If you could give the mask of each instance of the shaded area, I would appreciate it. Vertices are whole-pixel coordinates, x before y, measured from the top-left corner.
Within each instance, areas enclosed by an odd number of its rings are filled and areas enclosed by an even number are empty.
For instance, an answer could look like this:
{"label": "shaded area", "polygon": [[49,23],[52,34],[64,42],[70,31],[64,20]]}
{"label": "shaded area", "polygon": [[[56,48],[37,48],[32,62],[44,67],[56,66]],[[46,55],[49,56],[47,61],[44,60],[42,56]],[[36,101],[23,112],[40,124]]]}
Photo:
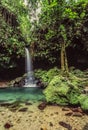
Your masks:
{"label": "shaded area", "polygon": [[87,52],[82,50],[84,48],[82,47],[81,46],[79,50],[76,46],[76,48],[68,47],[67,52],[68,63],[69,67],[72,66],[73,66],[78,69],[83,70],[87,69],[88,67],[88,62],[87,57],[88,59],[88,53]]}

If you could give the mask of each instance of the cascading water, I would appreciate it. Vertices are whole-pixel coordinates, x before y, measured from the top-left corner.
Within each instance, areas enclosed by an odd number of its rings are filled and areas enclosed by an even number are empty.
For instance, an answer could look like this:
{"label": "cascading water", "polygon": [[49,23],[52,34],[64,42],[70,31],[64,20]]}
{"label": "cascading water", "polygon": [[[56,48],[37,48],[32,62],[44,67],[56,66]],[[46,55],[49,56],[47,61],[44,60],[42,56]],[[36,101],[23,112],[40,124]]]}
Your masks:
{"label": "cascading water", "polygon": [[26,63],[25,68],[27,75],[27,82],[33,82],[32,79],[33,75],[32,77],[33,73],[32,68],[32,62],[30,54],[28,48],[25,48],[26,57],[25,60],[25,65]]}
{"label": "cascading water", "polygon": [[[33,31],[35,25],[36,24],[34,23],[39,24],[39,14],[41,14],[41,8],[42,6],[41,1],[36,1],[35,5],[37,6],[33,6],[32,2],[28,0],[24,0],[24,3],[25,5],[28,9],[28,14],[27,18],[28,18],[31,24],[30,31]],[[31,57],[29,52],[28,48],[25,48],[26,56],[26,68],[27,78],[25,79],[25,83],[24,87],[36,87],[36,86],[33,74],[32,63]]]}
{"label": "cascading water", "polygon": [[24,87],[36,87],[36,85],[34,81],[34,77],[33,72],[32,63],[31,56],[29,52],[28,48],[25,48],[26,57],[25,60],[25,68],[27,76],[26,75],[25,83]]}

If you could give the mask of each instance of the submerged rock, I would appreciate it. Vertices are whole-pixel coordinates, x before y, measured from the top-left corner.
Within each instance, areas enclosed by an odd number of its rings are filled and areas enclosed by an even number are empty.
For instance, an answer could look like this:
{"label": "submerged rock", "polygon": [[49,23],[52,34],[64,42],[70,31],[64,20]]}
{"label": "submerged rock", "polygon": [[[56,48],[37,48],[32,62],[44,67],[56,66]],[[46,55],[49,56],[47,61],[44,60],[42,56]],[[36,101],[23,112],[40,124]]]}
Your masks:
{"label": "submerged rock", "polygon": [[76,112],[72,115],[78,117],[82,117],[84,115],[81,113]]}
{"label": "submerged rock", "polygon": [[64,127],[68,129],[68,130],[72,130],[72,126],[71,125],[66,123],[62,121],[60,121],[59,124]]}
{"label": "submerged rock", "polygon": [[68,116],[72,116],[73,114],[73,112],[69,112],[64,115]]}
{"label": "submerged rock", "polygon": [[45,108],[47,104],[48,103],[44,102],[40,104],[39,103],[38,108],[41,110],[45,109]]}
{"label": "submerged rock", "polygon": [[19,102],[15,102],[11,103],[7,102],[8,103],[1,103],[0,106],[3,107],[9,108],[9,110],[14,112],[15,111],[21,107],[21,104]]}
{"label": "submerged rock", "polygon": [[20,107],[19,112],[25,112],[29,109],[26,107],[25,108],[21,108]]}
{"label": "submerged rock", "polygon": [[11,81],[8,85],[8,86],[15,87],[21,87],[25,85],[25,75],[21,76],[23,77],[19,77]]}
{"label": "submerged rock", "polygon": [[13,126],[13,125],[7,122],[7,123],[4,124],[4,128],[8,129]]}
{"label": "submerged rock", "polygon": [[69,108],[74,112],[78,112],[83,113],[83,110],[79,107],[75,108]]}
{"label": "submerged rock", "polygon": [[26,102],[25,105],[32,105],[32,103],[30,102]]}
{"label": "submerged rock", "polygon": [[70,109],[68,108],[64,108],[66,107],[62,108],[62,111],[70,111]]}
{"label": "submerged rock", "polygon": [[0,103],[0,106],[4,107],[2,106],[7,107],[8,107],[12,105],[14,103]]}

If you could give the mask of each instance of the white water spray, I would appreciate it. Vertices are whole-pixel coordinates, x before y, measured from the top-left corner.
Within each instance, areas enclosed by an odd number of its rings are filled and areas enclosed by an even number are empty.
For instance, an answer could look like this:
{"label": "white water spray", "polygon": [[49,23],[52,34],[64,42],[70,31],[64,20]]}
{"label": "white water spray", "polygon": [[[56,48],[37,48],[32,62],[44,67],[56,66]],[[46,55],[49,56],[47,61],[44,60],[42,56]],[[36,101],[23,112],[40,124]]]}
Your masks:
{"label": "white water spray", "polygon": [[31,56],[29,52],[28,48],[25,48],[26,57],[25,60],[25,68],[27,76],[26,75],[25,83],[24,87],[36,87],[36,85],[34,81],[34,77],[33,72],[32,63]]}
{"label": "white water spray", "polygon": [[32,63],[31,56],[29,52],[28,48],[25,48],[26,58],[26,62],[25,60],[26,64],[26,68],[25,68],[27,73],[31,72],[32,70]]}

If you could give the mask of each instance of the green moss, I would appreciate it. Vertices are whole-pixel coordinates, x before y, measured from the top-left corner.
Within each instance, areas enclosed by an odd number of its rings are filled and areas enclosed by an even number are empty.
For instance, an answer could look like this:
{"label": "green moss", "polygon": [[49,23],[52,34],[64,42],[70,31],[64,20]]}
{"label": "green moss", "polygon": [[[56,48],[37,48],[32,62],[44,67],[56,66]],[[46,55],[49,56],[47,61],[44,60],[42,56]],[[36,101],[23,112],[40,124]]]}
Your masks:
{"label": "green moss", "polygon": [[79,84],[78,80],[74,82],[72,82],[71,78],[73,78],[69,76],[67,79],[67,77],[63,77],[63,76],[58,75],[54,77],[51,81],[48,86],[44,91],[44,93],[46,97],[47,102],[51,102],[56,103],[61,105],[66,104],[74,104],[72,105],[78,104],[79,100],[78,102],[78,97],[80,94],[81,90],[79,88]]}
{"label": "green moss", "polygon": [[88,95],[82,94],[81,94],[78,99],[79,99],[79,103],[80,103],[82,109],[84,110],[88,110]]}
{"label": "green moss", "polygon": [[39,78],[43,81],[41,82],[46,82],[47,84],[51,81],[53,77],[59,73],[61,71],[56,67],[52,68],[54,69],[47,70],[49,71],[38,69],[40,70],[35,70],[35,77]]}
{"label": "green moss", "polygon": [[69,104],[76,105],[79,103],[79,102],[78,98],[80,94],[80,90],[76,89],[70,89],[69,93],[67,95],[68,101],[69,99]]}
{"label": "green moss", "polygon": [[70,71],[68,75],[64,74],[62,75],[60,70],[59,69],[55,67],[55,68],[48,70],[50,71],[37,70],[35,74],[36,74],[36,77],[39,77],[42,81],[43,82],[47,83],[47,86],[45,90],[44,91],[44,92],[47,102],[54,103],[61,105],[77,105],[79,104],[82,108],[84,110],[88,110],[88,96],[81,94],[83,89],[85,88],[85,84],[86,85],[88,80],[87,75],[88,75],[87,71],[85,72],[83,72],[79,70],[75,70],[75,69]]}

